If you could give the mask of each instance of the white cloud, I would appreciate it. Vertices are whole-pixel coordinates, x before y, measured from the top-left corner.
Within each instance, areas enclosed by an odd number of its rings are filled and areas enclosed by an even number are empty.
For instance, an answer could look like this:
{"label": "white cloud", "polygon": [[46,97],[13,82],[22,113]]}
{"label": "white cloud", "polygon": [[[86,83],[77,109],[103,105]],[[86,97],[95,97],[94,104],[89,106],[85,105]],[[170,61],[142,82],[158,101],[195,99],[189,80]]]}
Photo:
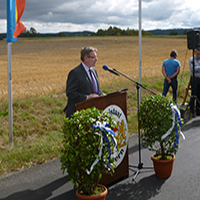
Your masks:
{"label": "white cloud", "polygon": [[[72,0],[74,1],[68,0],[26,0],[26,8],[21,20],[27,28],[34,27],[38,33],[39,32],[43,33],[46,32],[75,31],[84,31],[82,30],[96,31],[99,29],[106,29],[110,26],[116,26],[125,29],[129,28],[138,29],[138,0]],[[196,0],[141,0],[142,4],[142,29],[147,30],[159,28],[161,29],[174,28],[191,28],[200,26],[199,19],[200,19],[200,15]],[[6,32],[6,1],[1,1],[0,8],[0,32]]]}
{"label": "white cloud", "polygon": [[7,24],[6,20],[0,20],[0,33],[5,33],[6,32],[6,28]]}
{"label": "white cloud", "polygon": [[33,22],[35,23],[29,22],[28,23],[27,21],[26,26],[29,31],[31,27],[33,27],[35,28],[37,32],[44,33],[56,33],[66,31],[66,32],[81,31],[90,31],[97,32],[100,26],[103,29],[107,29],[108,27],[108,25],[106,24],[90,24],[84,25],[68,23],[41,23]]}

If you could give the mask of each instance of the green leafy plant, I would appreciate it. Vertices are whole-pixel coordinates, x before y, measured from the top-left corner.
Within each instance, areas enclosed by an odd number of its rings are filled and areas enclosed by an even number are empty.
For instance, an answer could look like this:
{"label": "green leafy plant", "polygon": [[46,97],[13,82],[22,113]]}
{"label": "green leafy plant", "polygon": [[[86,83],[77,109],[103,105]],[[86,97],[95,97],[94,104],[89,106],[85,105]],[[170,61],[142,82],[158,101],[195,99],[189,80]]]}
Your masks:
{"label": "green leafy plant", "polygon": [[[141,102],[140,107],[138,114],[139,124],[141,129],[143,129],[140,136],[142,143],[152,151],[156,151],[156,155],[159,155],[159,159],[166,160],[168,155],[172,154],[176,154],[176,153],[178,149],[176,138],[176,134],[174,128],[173,129],[169,135],[164,139],[162,139],[162,137],[172,126],[173,121],[172,110],[170,106],[171,102],[169,98],[161,96],[162,95],[154,95],[156,96],[151,96],[146,98]],[[179,123],[176,122],[176,124],[179,128]]]}
{"label": "green leafy plant", "polygon": [[[94,129],[93,126],[98,122],[102,123],[106,122],[112,130],[116,125],[114,117],[110,114],[99,110],[94,107],[85,110],[77,111],[73,114],[71,118],[65,118],[64,121],[63,132],[64,134],[62,150],[62,155],[60,159],[62,166],[63,173],[67,170],[69,176],[74,185],[75,188],[79,188],[85,195],[90,195],[94,194],[98,184],[103,174],[109,173],[113,175],[115,166],[114,162],[114,158],[110,156],[110,152],[108,146],[108,142],[106,142],[106,137],[109,142],[109,146],[112,152],[116,146],[111,133],[105,131],[103,135],[99,128]],[[97,163],[89,175],[86,170],[90,171],[92,165],[97,158],[99,159]],[[103,145],[101,157],[99,154],[101,145]],[[100,139],[103,137],[103,140]]]}

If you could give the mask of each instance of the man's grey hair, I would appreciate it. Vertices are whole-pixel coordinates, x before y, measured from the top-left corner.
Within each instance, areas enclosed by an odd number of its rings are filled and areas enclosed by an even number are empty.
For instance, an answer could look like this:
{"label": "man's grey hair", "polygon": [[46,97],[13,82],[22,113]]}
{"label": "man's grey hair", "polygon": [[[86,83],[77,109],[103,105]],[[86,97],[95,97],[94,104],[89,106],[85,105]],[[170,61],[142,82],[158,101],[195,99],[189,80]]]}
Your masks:
{"label": "man's grey hair", "polygon": [[81,60],[84,61],[85,56],[89,56],[90,52],[94,52],[93,51],[97,52],[98,50],[96,48],[92,47],[84,47],[83,49],[82,47],[81,54]]}

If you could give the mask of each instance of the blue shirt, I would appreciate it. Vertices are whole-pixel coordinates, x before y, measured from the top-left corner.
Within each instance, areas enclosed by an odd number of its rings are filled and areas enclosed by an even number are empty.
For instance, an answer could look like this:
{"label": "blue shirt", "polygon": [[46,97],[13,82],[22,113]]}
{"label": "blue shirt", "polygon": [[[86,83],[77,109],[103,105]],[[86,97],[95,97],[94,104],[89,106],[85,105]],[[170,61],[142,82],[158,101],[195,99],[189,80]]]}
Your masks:
{"label": "blue shirt", "polygon": [[173,58],[170,58],[168,59],[163,62],[163,67],[165,67],[165,71],[167,75],[167,76],[171,76],[177,72],[177,67],[181,67],[180,62],[177,60]]}
{"label": "blue shirt", "polygon": [[[199,60],[195,57],[197,56],[194,56],[195,71],[195,77],[200,78],[200,58]],[[194,57],[190,58],[189,63],[190,68],[191,76],[193,76],[193,58]]]}

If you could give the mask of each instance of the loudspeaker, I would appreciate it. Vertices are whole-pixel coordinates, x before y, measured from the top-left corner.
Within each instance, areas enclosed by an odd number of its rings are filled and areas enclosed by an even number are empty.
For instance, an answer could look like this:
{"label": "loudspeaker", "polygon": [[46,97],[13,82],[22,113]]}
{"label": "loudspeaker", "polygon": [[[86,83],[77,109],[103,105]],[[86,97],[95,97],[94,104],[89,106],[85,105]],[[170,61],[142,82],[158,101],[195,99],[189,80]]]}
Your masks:
{"label": "loudspeaker", "polygon": [[188,31],[187,34],[187,41],[188,49],[195,49],[200,48],[200,31],[197,29],[193,29],[195,30]]}

